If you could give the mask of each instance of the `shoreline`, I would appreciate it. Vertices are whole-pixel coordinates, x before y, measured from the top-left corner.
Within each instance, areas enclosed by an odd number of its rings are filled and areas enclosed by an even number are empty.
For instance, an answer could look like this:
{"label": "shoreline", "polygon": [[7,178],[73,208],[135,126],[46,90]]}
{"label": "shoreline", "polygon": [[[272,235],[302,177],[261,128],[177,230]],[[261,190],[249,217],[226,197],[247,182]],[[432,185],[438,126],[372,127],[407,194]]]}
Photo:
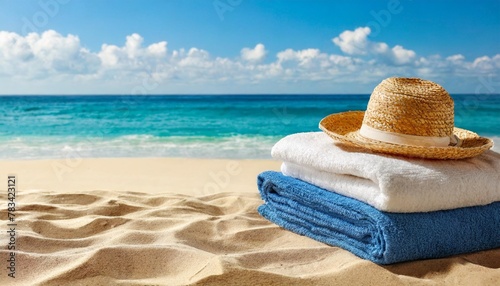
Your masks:
{"label": "shoreline", "polygon": [[[86,141],[76,142],[74,138],[65,143],[60,142],[56,144],[49,143],[45,141],[33,141],[28,145],[24,145],[18,142],[4,142],[3,149],[0,155],[0,162],[35,162],[47,160],[70,162],[62,164],[70,166],[78,165],[79,161],[103,159],[172,159],[201,160],[241,160],[245,161],[252,160],[273,160],[270,153],[273,146],[287,135],[279,136],[247,137],[243,136],[219,137],[223,141],[211,142],[204,142],[197,140],[187,142],[173,141],[165,145],[165,142],[148,141],[148,135],[144,138],[131,138],[127,136],[120,137],[121,143],[114,145],[113,140],[94,141]],[[500,152],[500,135],[482,136],[493,140],[494,146],[490,149],[496,152]],[[141,145],[139,150],[135,144]],[[21,147],[14,147],[19,143]],[[233,146],[239,146],[236,150]],[[40,155],[42,149],[44,153]]]}
{"label": "shoreline", "polygon": [[266,170],[279,170],[280,162],[275,160],[261,159],[214,159],[192,158],[67,158],[65,159],[14,160],[6,160],[0,161],[0,176],[6,179],[8,175],[16,175],[19,182],[18,187],[20,191],[34,189],[43,191],[74,192],[96,190],[112,190],[154,193],[175,193],[192,195],[209,194],[223,191],[227,189],[236,189],[243,192],[252,191],[257,192],[255,180],[259,173]]}

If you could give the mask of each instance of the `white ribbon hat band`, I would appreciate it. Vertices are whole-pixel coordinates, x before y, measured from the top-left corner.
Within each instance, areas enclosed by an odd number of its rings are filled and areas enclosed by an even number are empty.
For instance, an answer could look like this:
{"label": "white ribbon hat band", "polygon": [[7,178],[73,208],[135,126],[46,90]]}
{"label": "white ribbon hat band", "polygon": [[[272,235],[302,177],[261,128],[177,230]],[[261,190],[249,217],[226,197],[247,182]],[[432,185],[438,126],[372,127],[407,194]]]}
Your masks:
{"label": "white ribbon hat band", "polygon": [[431,147],[441,147],[456,146],[460,146],[460,140],[454,135],[443,137],[422,136],[410,135],[378,130],[367,125],[363,124],[360,129],[359,132],[360,135],[366,138],[394,144],[414,146]]}

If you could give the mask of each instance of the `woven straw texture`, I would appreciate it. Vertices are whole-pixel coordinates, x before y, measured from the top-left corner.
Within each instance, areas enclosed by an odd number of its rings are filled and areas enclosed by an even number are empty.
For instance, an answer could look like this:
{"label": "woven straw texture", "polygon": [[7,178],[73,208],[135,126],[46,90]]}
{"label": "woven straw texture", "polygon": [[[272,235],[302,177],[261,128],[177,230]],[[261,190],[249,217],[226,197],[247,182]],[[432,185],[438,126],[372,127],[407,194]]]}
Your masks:
{"label": "woven straw texture", "polygon": [[[375,88],[370,98],[366,112],[360,111],[352,111],[329,115],[322,120],[319,125],[320,129],[337,141],[352,146],[356,146],[376,152],[431,159],[460,159],[474,157],[493,147],[492,140],[480,136],[473,132],[454,127],[454,121],[453,100],[441,86],[429,81],[412,78],[390,78],[383,81]],[[443,147],[428,147],[404,145],[388,143],[363,137],[358,133],[363,123],[379,130],[409,135],[445,137],[454,134],[462,141],[460,147],[453,146]]]}
{"label": "woven straw texture", "polygon": [[370,98],[364,120],[364,124],[379,130],[411,135],[444,137],[452,135],[454,123],[454,106],[453,101],[447,91],[437,84],[430,81],[413,78],[390,78],[381,82],[374,90]]}

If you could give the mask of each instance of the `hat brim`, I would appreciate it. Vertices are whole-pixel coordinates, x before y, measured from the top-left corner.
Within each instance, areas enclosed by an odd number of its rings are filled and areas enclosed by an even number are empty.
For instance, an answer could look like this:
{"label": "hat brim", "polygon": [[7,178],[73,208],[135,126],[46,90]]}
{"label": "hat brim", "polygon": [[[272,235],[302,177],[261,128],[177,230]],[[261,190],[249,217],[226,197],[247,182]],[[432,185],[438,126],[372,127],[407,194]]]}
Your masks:
{"label": "hat brim", "polygon": [[364,115],[364,111],[351,111],[328,115],[322,119],[318,127],[335,140],[344,144],[360,147],[375,152],[431,159],[460,159],[474,157],[493,147],[493,142],[491,139],[482,137],[475,133],[461,128],[454,128],[454,133],[462,142],[460,146],[434,147],[411,146],[407,145],[394,144],[366,138],[360,135],[359,131],[362,125]]}

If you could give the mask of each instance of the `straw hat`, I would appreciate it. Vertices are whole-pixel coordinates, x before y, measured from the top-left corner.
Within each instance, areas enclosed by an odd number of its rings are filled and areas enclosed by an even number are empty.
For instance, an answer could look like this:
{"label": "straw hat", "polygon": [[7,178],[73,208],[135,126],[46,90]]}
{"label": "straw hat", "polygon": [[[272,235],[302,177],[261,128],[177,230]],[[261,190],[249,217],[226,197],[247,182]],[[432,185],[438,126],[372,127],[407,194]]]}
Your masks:
{"label": "straw hat", "polygon": [[434,159],[459,159],[477,156],[493,146],[492,140],[481,137],[474,132],[454,127],[454,103],[447,91],[439,85],[433,82],[416,78],[389,78],[382,81],[372,92],[366,111],[352,111],[329,115],[320,121],[319,127],[335,140],[345,144],[361,147],[376,152]]}

